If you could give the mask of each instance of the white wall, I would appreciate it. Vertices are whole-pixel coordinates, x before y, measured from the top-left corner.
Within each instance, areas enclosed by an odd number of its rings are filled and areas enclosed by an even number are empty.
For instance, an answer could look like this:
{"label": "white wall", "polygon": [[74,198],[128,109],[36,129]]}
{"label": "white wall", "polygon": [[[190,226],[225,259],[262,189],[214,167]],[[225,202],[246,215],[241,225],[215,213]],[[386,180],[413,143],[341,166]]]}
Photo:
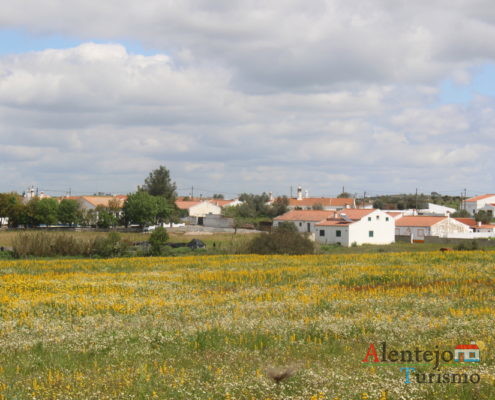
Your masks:
{"label": "white wall", "polygon": [[208,214],[212,214],[219,215],[221,214],[221,208],[207,201],[204,201],[200,203],[189,208],[188,213],[189,211],[189,216],[198,217],[203,217]]}
{"label": "white wall", "polygon": [[[354,242],[358,245],[367,243],[372,244],[389,244],[395,242],[395,221],[392,217],[380,210],[376,210],[359,220],[346,226],[316,226],[316,240],[324,244],[340,242],[344,246],[351,246]],[[336,234],[337,229],[341,231],[342,236],[337,238]],[[325,236],[320,236],[320,230],[324,230]],[[373,231],[373,237],[369,236],[369,231]]]}
{"label": "white wall", "polygon": [[[281,223],[287,222],[292,223],[296,226],[297,230],[301,233],[305,233],[309,232],[310,233],[314,233],[315,231],[315,224],[319,222],[320,221],[310,221],[296,220],[294,221],[273,221],[273,226],[276,227]],[[308,228],[308,223],[309,225],[309,231]]]}
{"label": "white wall", "polygon": [[[366,243],[373,244],[389,244],[395,242],[395,220],[390,216],[380,210],[377,210],[366,216],[359,221],[350,225],[350,243],[356,242],[358,245]],[[370,231],[373,231],[373,237],[368,236]]]}

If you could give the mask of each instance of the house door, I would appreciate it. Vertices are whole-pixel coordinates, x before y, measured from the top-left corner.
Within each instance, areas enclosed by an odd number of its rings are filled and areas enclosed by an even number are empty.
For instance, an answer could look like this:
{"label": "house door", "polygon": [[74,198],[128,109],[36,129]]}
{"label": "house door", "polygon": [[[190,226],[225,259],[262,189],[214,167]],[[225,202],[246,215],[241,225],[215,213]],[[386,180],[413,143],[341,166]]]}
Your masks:
{"label": "house door", "polygon": [[459,362],[464,362],[465,355],[462,351],[459,355]]}
{"label": "house door", "polygon": [[203,217],[198,217],[198,225],[203,225],[204,221]]}
{"label": "house door", "polygon": [[307,223],[307,232],[311,232],[311,228],[310,223]]}

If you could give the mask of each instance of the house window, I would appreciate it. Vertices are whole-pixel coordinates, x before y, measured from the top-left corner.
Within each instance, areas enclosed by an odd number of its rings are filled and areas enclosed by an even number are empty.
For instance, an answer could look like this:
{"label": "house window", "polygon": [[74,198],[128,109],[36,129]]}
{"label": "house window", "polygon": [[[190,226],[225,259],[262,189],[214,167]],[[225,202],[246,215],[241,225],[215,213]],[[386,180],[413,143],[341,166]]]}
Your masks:
{"label": "house window", "polygon": [[376,218],[376,220],[379,220],[379,215],[377,215]]}
{"label": "house window", "polygon": [[469,358],[472,359],[476,358],[476,356],[474,352],[470,352],[469,354]]}
{"label": "house window", "polygon": [[302,222],[299,222],[299,226],[301,227],[302,226]]}
{"label": "house window", "polygon": [[387,217],[384,219],[388,222],[389,221],[389,217]]}
{"label": "house window", "polygon": [[336,237],[341,237],[342,236],[341,233],[342,233],[341,230],[336,230]]}
{"label": "house window", "polygon": [[369,231],[369,237],[374,237],[374,231]]}
{"label": "house window", "polygon": [[368,217],[368,221],[371,221],[371,217]]}
{"label": "house window", "polygon": [[325,236],[325,231],[324,230],[320,230],[319,232],[319,236],[321,237]]}

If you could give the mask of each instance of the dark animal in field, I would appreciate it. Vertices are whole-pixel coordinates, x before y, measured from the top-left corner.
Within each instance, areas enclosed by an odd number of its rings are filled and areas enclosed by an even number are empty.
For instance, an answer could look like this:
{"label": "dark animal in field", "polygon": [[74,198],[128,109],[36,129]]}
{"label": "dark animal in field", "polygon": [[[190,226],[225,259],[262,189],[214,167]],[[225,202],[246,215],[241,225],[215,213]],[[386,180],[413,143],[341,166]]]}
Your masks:
{"label": "dark animal in field", "polygon": [[267,371],[267,376],[271,378],[277,384],[278,384],[283,380],[292,376],[296,373],[296,368],[294,367],[283,367],[279,368],[269,368]]}
{"label": "dark animal in field", "polygon": [[452,248],[440,248],[440,250],[441,252],[454,251]]}

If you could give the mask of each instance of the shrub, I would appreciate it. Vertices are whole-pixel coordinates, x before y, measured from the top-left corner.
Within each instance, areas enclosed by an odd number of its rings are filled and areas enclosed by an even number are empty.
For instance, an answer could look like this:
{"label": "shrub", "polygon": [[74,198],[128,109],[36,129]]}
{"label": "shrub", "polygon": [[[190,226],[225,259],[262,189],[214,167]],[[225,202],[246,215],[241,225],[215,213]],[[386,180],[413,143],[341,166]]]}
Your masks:
{"label": "shrub", "polygon": [[87,241],[77,240],[73,235],[42,232],[28,232],[24,233],[20,233],[14,237],[12,244],[13,246],[13,253],[15,257],[26,257],[30,256],[39,257],[68,256],[75,256],[79,255],[86,256],[91,253],[91,243]]}
{"label": "shrub", "polygon": [[271,232],[267,234],[263,234],[253,239],[247,246],[248,252],[258,254],[290,254],[294,255],[305,254],[313,254],[315,250],[314,243],[308,238],[298,232],[294,224],[290,223],[291,224],[281,224]]}
{"label": "shrub", "polygon": [[163,248],[169,237],[167,232],[165,228],[161,227],[157,227],[150,235],[149,241],[150,245],[150,249],[151,255],[161,255],[163,252]]}
{"label": "shrub", "polygon": [[128,248],[128,244],[121,240],[121,235],[116,232],[111,232],[105,237],[97,237],[93,242],[92,250],[92,254],[101,257],[110,257],[121,256],[125,254]]}

